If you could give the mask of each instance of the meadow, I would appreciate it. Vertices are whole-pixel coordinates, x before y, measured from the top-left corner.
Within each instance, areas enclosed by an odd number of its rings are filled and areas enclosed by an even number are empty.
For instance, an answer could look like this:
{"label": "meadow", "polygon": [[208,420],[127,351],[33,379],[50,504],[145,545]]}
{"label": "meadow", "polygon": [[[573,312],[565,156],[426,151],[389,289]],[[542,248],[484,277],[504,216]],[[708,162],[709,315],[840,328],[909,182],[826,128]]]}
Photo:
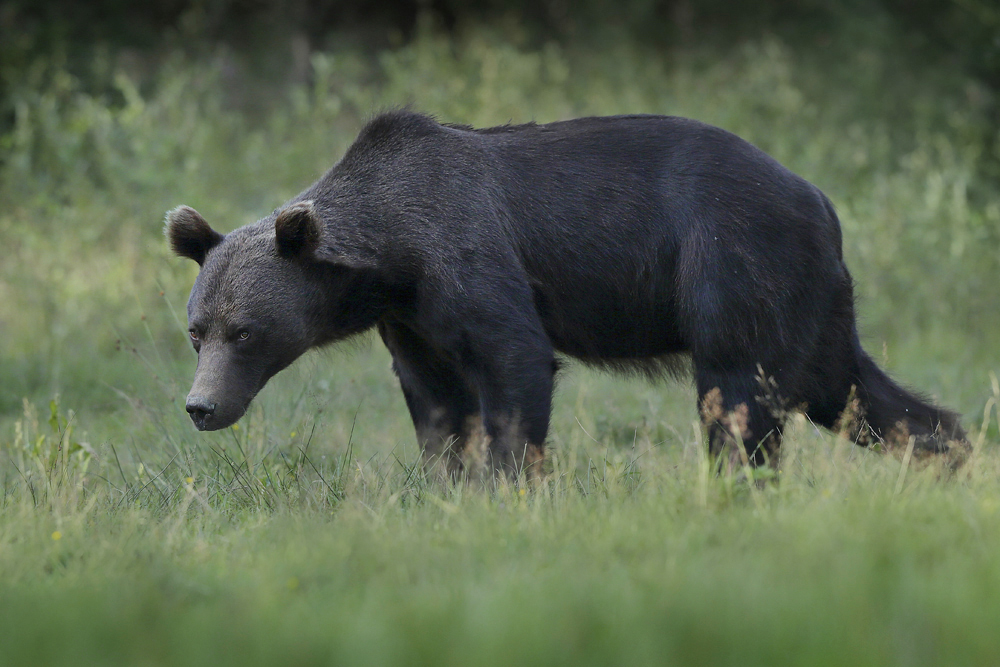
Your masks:
{"label": "meadow", "polygon": [[[990,91],[946,62],[910,56],[890,26],[858,21],[841,25],[820,43],[792,43],[773,35],[663,49],[611,37],[596,43],[534,42],[512,25],[464,27],[453,35],[427,24],[409,41],[371,53],[348,46],[308,53],[306,75],[261,83],[231,51],[150,61],[95,54],[81,66],[56,53],[17,72],[11,95],[14,120],[0,147],[0,664],[436,664],[984,665],[1000,661],[1000,187],[989,170]],[[796,415],[789,423],[780,466],[763,487],[712,471],[689,383],[609,377],[571,363],[559,380],[550,432],[551,474],[536,489],[510,485],[490,491],[426,480],[403,399],[380,341],[370,335],[306,357],[272,381],[238,425],[218,433],[196,433],[182,407],[196,360],[186,341],[185,301],[198,267],[170,255],[161,231],[164,211],[188,203],[224,232],[266,215],[332,166],[372,112],[404,105],[477,126],[618,113],[658,113],[695,117],[736,132],[825,190],[843,222],[845,258],[856,280],[865,346],[895,377],[962,413],[974,453],[954,474],[935,461],[862,449]]]}

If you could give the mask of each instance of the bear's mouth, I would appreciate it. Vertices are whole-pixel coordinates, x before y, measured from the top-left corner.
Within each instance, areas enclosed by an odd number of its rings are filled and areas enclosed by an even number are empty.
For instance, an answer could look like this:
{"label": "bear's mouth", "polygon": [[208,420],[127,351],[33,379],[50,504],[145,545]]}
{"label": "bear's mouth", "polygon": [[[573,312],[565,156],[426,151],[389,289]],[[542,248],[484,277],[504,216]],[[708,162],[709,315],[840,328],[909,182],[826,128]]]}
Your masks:
{"label": "bear's mouth", "polygon": [[221,409],[217,403],[196,397],[189,397],[187,402],[186,409],[194,425],[198,431],[216,431],[230,426],[239,420],[246,412],[249,402],[238,410],[229,410]]}
{"label": "bear's mouth", "polygon": [[197,416],[192,413],[191,418],[197,430],[204,431],[216,430],[221,427],[216,425],[212,415]]}

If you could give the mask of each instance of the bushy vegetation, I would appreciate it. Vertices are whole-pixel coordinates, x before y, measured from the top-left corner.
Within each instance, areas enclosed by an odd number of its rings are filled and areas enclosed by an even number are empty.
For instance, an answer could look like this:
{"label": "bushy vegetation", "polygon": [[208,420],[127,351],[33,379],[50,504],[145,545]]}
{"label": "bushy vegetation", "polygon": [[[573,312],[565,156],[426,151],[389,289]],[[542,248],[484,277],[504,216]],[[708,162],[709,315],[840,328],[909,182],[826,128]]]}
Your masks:
{"label": "bushy vegetation", "polygon": [[[82,53],[2,46],[19,57],[0,66],[8,122],[0,135],[0,617],[4,659],[12,664],[102,662],[200,663],[543,664],[988,664],[1000,657],[999,552],[1000,186],[994,177],[995,95],[977,72],[916,54],[892,15],[876,13],[825,28],[822,40],[793,40],[780,30],[662,46],[609,26],[600,35],[547,41],[512,17],[445,28],[430,17],[372,50],[348,41],[309,51],[291,39],[273,59],[289,64],[285,84],[259,74],[244,56],[225,45],[169,55],[96,47]],[[420,474],[409,418],[381,346],[367,339],[304,360],[275,379],[237,428],[196,435],[181,407],[195,361],[186,343],[184,302],[198,267],[170,256],[161,233],[163,211],[185,202],[223,231],[272,211],[330,167],[373,111],[409,104],[449,121],[481,125],[636,112],[684,115],[720,125],[754,142],[831,195],[843,222],[846,260],[857,281],[867,347],[897,375],[964,413],[976,453],[957,476],[901,455],[877,456],[795,420],[776,482],[762,488],[710,474],[689,386],[625,382],[571,367],[557,393],[551,440],[555,471],[541,489],[503,488],[493,494],[431,483]]]}

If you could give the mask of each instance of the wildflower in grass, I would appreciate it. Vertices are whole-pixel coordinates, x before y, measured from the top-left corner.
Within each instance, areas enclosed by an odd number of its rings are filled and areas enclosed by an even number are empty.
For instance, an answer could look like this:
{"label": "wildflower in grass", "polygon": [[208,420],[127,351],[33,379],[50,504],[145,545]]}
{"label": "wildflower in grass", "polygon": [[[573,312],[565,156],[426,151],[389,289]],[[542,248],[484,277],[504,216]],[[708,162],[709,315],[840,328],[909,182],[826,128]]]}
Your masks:
{"label": "wildflower in grass", "polygon": [[52,533],[51,538],[53,541],[57,541],[61,539],[62,538],[62,534],[61,532],[57,530]]}

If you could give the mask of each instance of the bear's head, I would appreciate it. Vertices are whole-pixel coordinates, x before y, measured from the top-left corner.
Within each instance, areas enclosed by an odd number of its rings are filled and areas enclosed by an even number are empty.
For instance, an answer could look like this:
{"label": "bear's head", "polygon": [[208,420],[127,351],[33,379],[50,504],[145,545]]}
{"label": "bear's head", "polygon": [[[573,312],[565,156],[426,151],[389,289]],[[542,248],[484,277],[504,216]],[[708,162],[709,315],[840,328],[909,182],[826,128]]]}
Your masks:
{"label": "bear's head", "polygon": [[166,214],[166,234],[176,254],[197,261],[201,268],[188,301],[189,337],[199,356],[195,378],[185,406],[198,430],[214,430],[227,427],[239,419],[268,380],[311,347],[354,333],[374,323],[371,315],[358,322],[337,315],[344,306],[344,296],[359,272],[346,257],[337,255],[332,244],[322,243],[323,232],[319,214],[312,201],[298,201],[262,220],[224,235],[214,231],[196,210],[182,205]]}

